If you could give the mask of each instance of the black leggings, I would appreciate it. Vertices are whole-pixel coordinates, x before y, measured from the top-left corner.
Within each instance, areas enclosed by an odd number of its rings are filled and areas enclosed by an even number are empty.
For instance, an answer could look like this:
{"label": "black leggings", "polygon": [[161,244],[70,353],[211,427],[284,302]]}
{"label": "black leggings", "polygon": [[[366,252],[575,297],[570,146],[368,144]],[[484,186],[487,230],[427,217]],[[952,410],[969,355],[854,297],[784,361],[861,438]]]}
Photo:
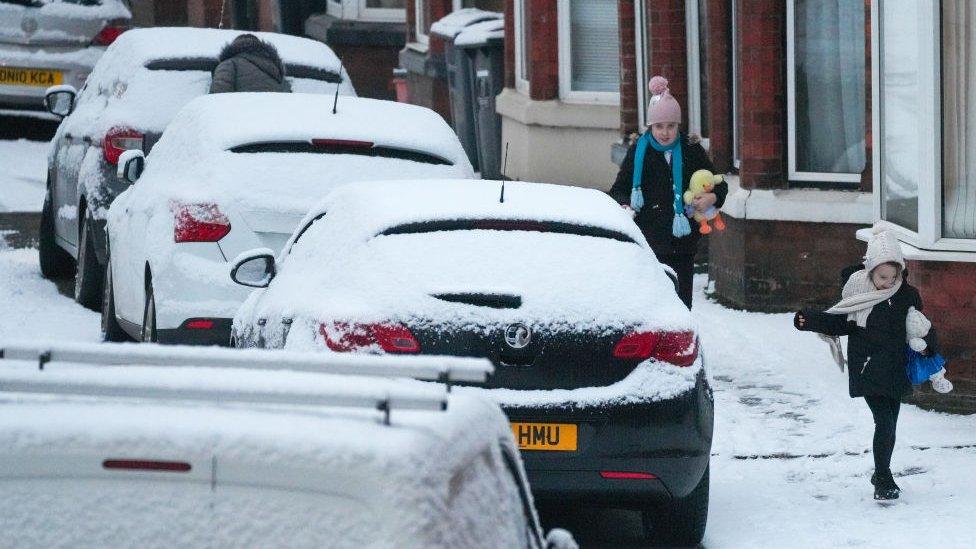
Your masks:
{"label": "black leggings", "polygon": [[897,422],[900,406],[899,400],[883,396],[865,396],[864,398],[874,416],[875,428],[873,440],[873,452],[876,472],[889,473],[891,458],[895,442]]}
{"label": "black leggings", "polygon": [[679,297],[686,306],[691,310],[692,304],[694,265],[694,254],[667,254],[658,256],[658,260],[662,263],[669,266],[676,272],[678,279],[678,285],[677,292]]}

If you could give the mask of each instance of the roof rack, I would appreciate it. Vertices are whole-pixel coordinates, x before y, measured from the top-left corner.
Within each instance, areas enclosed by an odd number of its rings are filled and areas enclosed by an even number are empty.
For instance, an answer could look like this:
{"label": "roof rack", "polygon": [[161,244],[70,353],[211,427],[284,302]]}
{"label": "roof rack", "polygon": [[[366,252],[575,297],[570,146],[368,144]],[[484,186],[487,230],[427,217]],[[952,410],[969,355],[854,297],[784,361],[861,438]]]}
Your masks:
{"label": "roof rack", "polygon": [[251,349],[205,348],[186,346],[172,346],[162,347],[137,344],[61,344],[57,345],[11,344],[0,346],[0,359],[35,361],[41,370],[54,362],[109,366],[156,366],[181,367],[236,368],[254,370],[282,370],[376,377],[403,377],[445,383],[449,391],[453,383],[485,383],[494,370],[488,359],[431,355],[410,356],[308,353]]}
{"label": "roof rack", "polygon": [[[202,387],[184,387],[153,383],[151,379],[136,384],[111,375],[109,367],[220,368],[260,371],[293,371],[347,375],[359,377],[406,378],[443,382],[448,393],[453,382],[484,383],[493,370],[489,360],[435,356],[387,356],[312,354],[262,350],[202,349],[198,347],[155,347],[131,344],[72,344],[53,346],[28,345],[0,346],[0,359],[37,363],[38,371],[30,371],[0,368],[0,392],[76,396],[112,397],[205,402],[368,408],[382,411],[385,424],[389,424],[392,409],[434,411],[447,409],[448,399],[446,393],[405,390],[324,391],[312,389],[295,391],[254,388],[236,390]],[[81,369],[65,368],[65,372],[85,371],[84,380],[40,373],[52,371],[52,363],[79,364],[89,367]]]}

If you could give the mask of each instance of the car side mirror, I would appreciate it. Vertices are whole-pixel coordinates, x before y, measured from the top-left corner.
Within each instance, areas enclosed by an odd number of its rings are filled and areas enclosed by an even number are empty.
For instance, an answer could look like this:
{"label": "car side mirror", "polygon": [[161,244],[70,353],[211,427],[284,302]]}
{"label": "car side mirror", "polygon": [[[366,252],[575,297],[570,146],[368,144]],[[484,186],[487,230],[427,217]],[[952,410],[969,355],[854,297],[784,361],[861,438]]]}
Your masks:
{"label": "car side mirror", "polygon": [[77,94],[77,90],[72,86],[68,85],[58,85],[47,88],[45,96],[45,106],[47,111],[62,118],[66,117],[73,111]]}
{"label": "car side mirror", "polygon": [[146,162],[144,152],[140,150],[132,149],[124,151],[119,157],[117,172],[117,176],[131,184],[136,182],[141,176],[144,170]]}
{"label": "car side mirror", "polygon": [[230,274],[231,278],[235,283],[246,286],[260,288],[267,287],[276,275],[276,264],[273,250],[266,248],[260,248],[241,253],[234,261],[234,266]]}
{"label": "car side mirror", "polygon": [[558,528],[554,528],[548,532],[545,539],[546,545],[546,549],[579,549],[579,546],[570,532],[564,529]]}

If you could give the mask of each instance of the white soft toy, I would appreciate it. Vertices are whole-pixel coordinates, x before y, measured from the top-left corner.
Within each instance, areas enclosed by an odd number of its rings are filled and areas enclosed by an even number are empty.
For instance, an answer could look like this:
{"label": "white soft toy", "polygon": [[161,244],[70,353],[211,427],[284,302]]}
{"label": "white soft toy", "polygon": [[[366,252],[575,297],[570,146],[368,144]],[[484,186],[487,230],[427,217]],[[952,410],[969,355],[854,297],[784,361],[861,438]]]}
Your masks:
{"label": "white soft toy", "polygon": [[[921,353],[926,350],[928,346],[923,338],[928,335],[932,323],[919,311],[911,306],[906,317],[906,336],[910,347],[916,352]],[[947,393],[953,390],[953,384],[945,377],[946,370],[943,368],[939,371],[929,376],[933,389],[940,393]]]}

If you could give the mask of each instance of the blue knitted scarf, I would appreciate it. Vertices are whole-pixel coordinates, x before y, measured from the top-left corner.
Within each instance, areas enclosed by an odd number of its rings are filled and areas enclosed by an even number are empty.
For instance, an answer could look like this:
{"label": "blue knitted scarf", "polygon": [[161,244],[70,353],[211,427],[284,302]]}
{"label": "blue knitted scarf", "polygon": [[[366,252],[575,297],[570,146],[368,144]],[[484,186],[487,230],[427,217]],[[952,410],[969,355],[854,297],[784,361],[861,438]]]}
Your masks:
{"label": "blue knitted scarf", "polygon": [[672,151],[671,161],[675,214],[672,226],[672,233],[674,237],[681,237],[689,235],[691,231],[690,225],[684,211],[682,197],[683,182],[682,149],[680,143],[682,138],[680,134],[672,143],[666,146],[660,145],[653,137],[649,129],[637,140],[633,172],[631,202],[631,207],[638,212],[643,208],[644,203],[641,185],[645,153],[649,145],[659,152]]}

